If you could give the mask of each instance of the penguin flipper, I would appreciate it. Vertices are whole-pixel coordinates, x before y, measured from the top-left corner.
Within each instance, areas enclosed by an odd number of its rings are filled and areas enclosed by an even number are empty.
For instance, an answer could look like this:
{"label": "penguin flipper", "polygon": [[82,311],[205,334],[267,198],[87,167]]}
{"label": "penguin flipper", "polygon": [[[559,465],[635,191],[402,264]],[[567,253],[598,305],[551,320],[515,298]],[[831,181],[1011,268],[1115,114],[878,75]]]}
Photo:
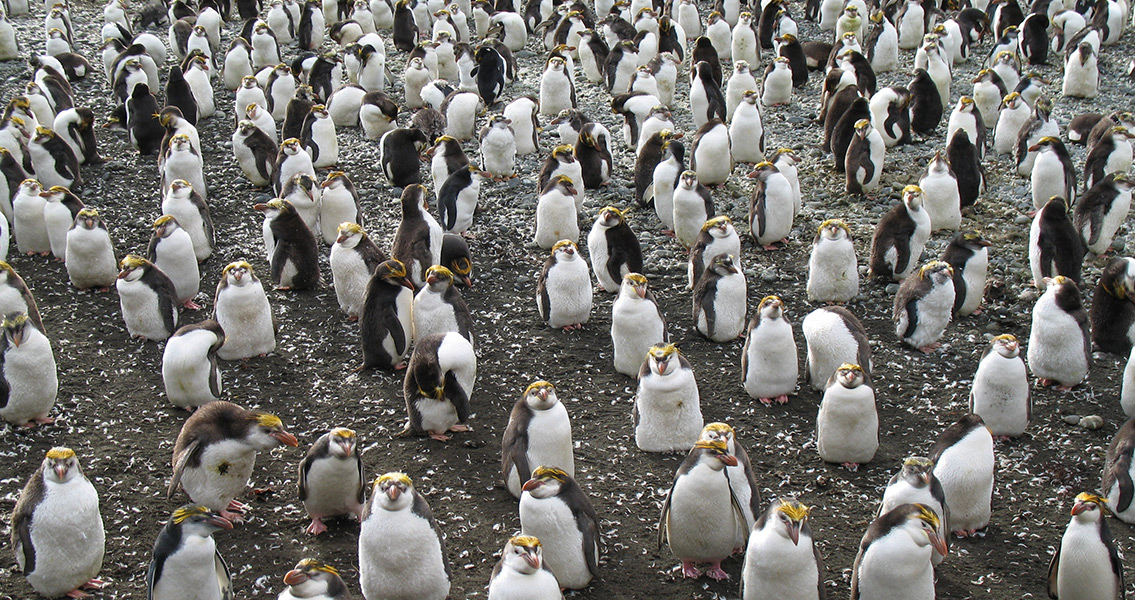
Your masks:
{"label": "penguin flipper", "polygon": [[518,480],[521,485],[531,476],[532,470],[527,457],[526,448],[529,442],[528,431],[510,421],[509,428],[510,435],[506,435],[502,445],[502,474],[506,487],[508,484],[509,474],[509,468],[515,468]]}
{"label": "penguin flipper", "polygon": [[904,339],[908,339],[912,337],[917,329],[918,325],[918,320],[917,301],[912,299],[906,303],[905,308],[907,319],[907,325],[901,337]]}
{"label": "penguin flipper", "polygon": [[1135,494],[1135,486],[1130,475],[1130,459],[1132,451],[1131,442],[1126,442],[1117,446],[1115,451],[1119,458],[1106,469],[1101,486],[1103,492],[1107,493],[1115,485],[1119,485],[1119,497],[1113,510],[1115,512],[1122,512],[1128,510]]}
{"label": "penguin flipper", "polygon": [[15,509],[12,519],[12,546],[22,570],[22,574],[26,575],[31,573],[35,570],[36,562],[36,555],[30,533],[30,525],[35,506],[42,498],[44,491],[41,476],[37,486],[28,494],[22,495]]}
{"label": "penguin flipper", "polygon": [[1048,572],[1047,591],[1050,598],[1058,598],[1058,590],[1057,583],[1059,563],[1059,559],[1062,547],[1062,541],[1058,541],[1051,559]]}
{"label": "penguin flipper", "polygon": [[[383,318],[383,324],[390,336],[396,352],[399,357],[406,351],[408,343],[405,330],[404,330],[396,312],[392,311],[385,311]],[[391,363],[395,363],[397,357],[391,356]]]}
{"label": "penguin flipper", "polygon": [[[446,397],[454,406],[456,410],[459,423],[464,423],[469,417],[471,412],[468,395],[457,380],[453,371],[448,371],[445,376],[444,381],[444,386],[447,391]],[[450,393],[449,390],[459,390],[454,393]]]}
{"label": "penguin flipper", "polygon": [[670,503],[673,490],[673,485],[668,492],[661,509],[658,526],[657,545],[657,549],[660,550],[667,540],[668,528],[668,520],[670,509]]}
{"label": "penguin flipper", "polygon": [[227,564],[218,550],[214,555],[214,565],[217,581],[221,594],[221,600],[232,600],[233,596],[231,577]]}
{"label": "penguin flipper", "polygon": [[196,439],[189,443],[175,460],[173,474],[167,492],[167,499],[171,499],[179,486],[186,467],[198,453],[200,449],[200,440]]}
{"label": "penguin flipper", "polygon": [[[210,365],[209,384],[211,393],[215,398],[219,398],[221,394],[221,385],[220,372],[217,359],[216,347],[209,350],[208,357]],[[223,343],[223,339],[218,342],[218,347]]]}

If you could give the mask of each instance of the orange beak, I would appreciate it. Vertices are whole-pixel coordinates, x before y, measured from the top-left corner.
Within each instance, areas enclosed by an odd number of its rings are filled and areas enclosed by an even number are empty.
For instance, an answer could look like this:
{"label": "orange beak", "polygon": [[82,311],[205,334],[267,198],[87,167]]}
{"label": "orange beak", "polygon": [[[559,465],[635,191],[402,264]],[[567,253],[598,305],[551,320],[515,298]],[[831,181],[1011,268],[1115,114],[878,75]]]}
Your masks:
{"label": "orange beak", "polygon": [[283,581],[286,585],[293,586],[301,584],[305,582],[310,578],[301,570],[295,569],[290,571],[284,576]]}
{"label": "orange beak", "polygon": [[298,447],[298,440],[292,433],[284,431],[272,433],[272,437],[276,439],[283,444],[292,447]]}

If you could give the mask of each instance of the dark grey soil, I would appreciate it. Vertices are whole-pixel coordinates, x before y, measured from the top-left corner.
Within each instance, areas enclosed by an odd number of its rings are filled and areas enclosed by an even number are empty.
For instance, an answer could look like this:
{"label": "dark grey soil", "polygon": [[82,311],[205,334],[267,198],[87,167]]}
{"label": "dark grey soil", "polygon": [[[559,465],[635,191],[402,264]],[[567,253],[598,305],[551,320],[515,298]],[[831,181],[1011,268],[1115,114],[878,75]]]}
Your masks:
{"label": "dark grey soil", "polygon": [[[302,533],[307,522],[295,489],[295,467],[309,444],[334,425],[359,431],[369,476],[392,470],[406,471],[432,506],[444,532],[453,575],[452,598],[484,597],[496,553],[519,526],[515,502],[499,484],[499,444],[511,406],[532,380],[552,380],[573,419],[578,477],[602,519],[604,554],[601,577],[577,598],[735,598],[741,557],[725,562],[733,582],[686,581],[674,570],[678,562],[655,542],[659,507],[682,457],[645,454],[635,448],[630,417],[635,382],[612,371],[609,334],[611,298],[598,291],[591,320],[583,330],[566,334],[540,323],[534,304],[535,281],[546,255],[531,243],[540,155],[522,159],[517,180],[482,186],[481,211],[474,223],[475,287],[464,294],[475,318],[479,367],[471,431],[448,442],[392,438],[405,424],[401,374],[352,372],[361,362],[358,331],[338,309],[327,268],[324,288],[314,293],[268,292],[280,329],[278,350],[267,358],[223,365],[228,400],[277,413],[302,444],[261,456],[251,484],[264,493],[247,497],[252,519],[216,539],[233,572],[237,597],[273,597],[283,588],[281,577],[300,557],[316,557],[338,567],[357,593],[356,524],[342,520],[317,539]],[[825,556],[829,597],[846,597],[858,544],[877,507],[882,488],[905,456],[926,453],[940,431],[965,413],[970,380],[989,336],[1009,332],[1027,341],[1034,294],[1027,287],[1027,181],[1015,177],[1004,158],[985,161],[991,185],[963,226],[980,228],[995,242],[985,312],[950,325],[943,349],[929,357],[899,347],[890,321],[891,297],[882,287],[864,285],[850,309],[864,321],[873,344],[882,444],[874,461],[853,473],[818,459],[813,432],[819,395],[805,388],[785,406],[761,407],[743,393],[739,371],[740,342],[714,345],[693,332],[683,250],[668,237],[650,210],[635,210],[630,220],[643,243],[650,283],[698,377],[704,418],[730,422],[748,451],[765,498],[791,493],[813,507],[811,526]],[[44,258],[18,256],[14,244],[10,259],[36,295],[58,359],[61,388],[53,426],[0,431],[0,518],[7,522],[20,489],[52,445],[73,447],[101,496],[107,538],[101,598],[142,598],[153,539],[168,515],[186,496],[166,500],[172,444],[187,415],[164,398],[160,370],[162,345],[131,340],[125,331],[115,293],[79,293],[68,285],[63,265]],[[1049,556],[1063,531],[1074,494],[1097,488],[1106,445],[1124,419],[1117,400],[1123,360],[1100,355],[1088,383],[1069,393],[1034,388],[1033,424],[1024,436],[998,445],[992,522],[984,537],[957,541],[938,574],[939,598],[1043,598]],[[807,159],[801,171],[805,205],[785,250],[764,253],[748,238],[742,250],[751,303],[768,294],[781,295],[795,324],[811,310],[804,297],[807,258],[814,229],[826,217],[850,222],[863,266],[874,224],[942,144],[942,133],[888,153],[883,190],[872,198],[849,198],[819,146],[822,129],[806,119],[814,116],[820,82],[816,74],[792,107],[764,111],[770,147],[793,146]],[[219,247],[202,269],[203,310],[181,313],[182,324],[207,318],[219,272],[230,261],[247,258],[267,283],[258,214],[250,206],[263,198],[244,180],[231,155],[232,96],[218,90],[219,115],[200,126]],[[138,157],[122,136],[101,135],[100,149],[110,162],[84,168],[83,200],[104,214],[119,254],[144,251],[160,202],[155,160]],[[377,149],[356,130],[340,131],[341,167],[362,193],[368,231],[388,249],[398,220],[397,194],[376,169]],[[629,206],[633,160],[608,109],[609,96],[580,78],[582,107],[616,133],[616,178],[610,187],[587,196],[584,232],[602,205]],[[1103,94],[1096,102],[1056,99],[1062,124],[1078,113],[1130,107],[1132,85],[1120,73],[1132,50],[1131,36],[1102,52]],[[83,3],[72,8],[80,49],[96,63],[101,7]],[[750,184],[741,165],[716,201],[739,225],[746,220]],[[97,71],[76,85],[78,104],[92,106],[101,121],[110,111],[109,89]],[[504,97],[535,93],[543,53],[532,38],[520,58],[524,77]],[[0,598],[32,596],[4,543]],[[0,95],[8,99],[32,74],[21,62],[0,64]],[[967,92],[989,40],[955,74],[953,98]],[[41,49],[41,14],[16,19],[26,47]],[[1105,425],[1095,432],[1063,422],[1063,414],[1102,415]],[[1134,547],[1131,527],[1110,520],[1121,549]],[[947,238],[939,233],[929,244],[926,259],[938,256]],[[1059,96],[1060,67],[1041,68]],[[907,83],[908,73],[881,75],[880,85]],[[692,133],[688,109],[675,107],[680,128]],[[1085,281],[1095,286],[1100,260],[1087,267]],[[541,137],[542,154],[559,142],[547,131]],[[391,47],[388,63],[399,74],[403,61]],[[813,24],[800,22],[806,40],[818,35]],[[238,26],[229,24],[223,46]],[[1119,252],[1130,233],[1121,230]]]}

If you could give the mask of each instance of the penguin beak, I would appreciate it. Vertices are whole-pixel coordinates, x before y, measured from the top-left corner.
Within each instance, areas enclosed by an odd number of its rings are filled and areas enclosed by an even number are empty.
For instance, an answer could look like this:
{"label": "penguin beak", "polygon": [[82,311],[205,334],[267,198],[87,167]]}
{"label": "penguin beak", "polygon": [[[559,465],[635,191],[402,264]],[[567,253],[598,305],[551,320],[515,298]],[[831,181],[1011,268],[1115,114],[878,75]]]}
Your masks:
{"label": "penguin beak", "polygon": [[12,341],[15,346],[18,347],[22,344],[23,338],[24,336],[22,331],[17,331],[12,333]]}
{"label": "penguin beak", "polygon": [[401,281],[401,285],[408,288],[412,291],[414,290],[414,286],[412,282],[407,278],[403,278]]}
{"label": "penguin beak", "polygon": [[116,279],[123,279],[128,276],[131,271],[131,270],[124,269],[118,273],[116,277]]}
{"label": "penguin beak", "polygon": [[635,291],[640,299],[644,299],[647,290],[645,286],[639,286],[635,285]]}
{"label": "penguin beak", "polygon": [[341,233],[336,239],[337,244],[338,243],[342,243],[346,241],[349,237],[349,234],[345,233]]}
{"label": "penguin beak", "polygon": [[[1089,507],[1089,503],[1080,502],[1076,502],[1073,507],[1071,511],[1071,515],[1075,516],[1087,511]],[[56,468],[58,473],[59,466],[57,464]]]}
{"label": "penguin beak", "polygon": [[222,529],[227,529],[231,530],[233,526],[232,522],[225,518],[219,515],[215,515],[206,520],[207,523],[215,527]]}
{"label": "penguin beak", "polygon": [[265,211],[270,207],[266,204],[262,203],[258,203],[253,206],[254,210],[261,211],[261,212]]}
{"label": "penguin beak", "polygon": [[391,502],[396,501],[403,491],[396,485],[391,485],[386,491],[386,495]]}
{"label": "penguin beak", "polygon": [[735,456],[730,455],[726,454],[721,454],[716,457],[724,464],[731,467],[737,466],[738,462]]}
{"label": "penguin beak", "polygon": [[294,586],[299,585],[307,581],[309,577],[301,570],[295,569],[290,571],[284,576],[283,581],[285,585]]}
{"label": "penguin beak", "polygon": [[928,471],[921,474],[919,478],[925,485],[929,485],[931,481],[932,473]]}
{"label": "penguin beak", "polygon": [[940,555],[945,556],[948,554],[948,546],[946,541],[938,532],[928,532],[927,534],[931,545]]}
{"label": "penguin beak", "polygon": [[349,456],[353,454],[354,447],[354,443],[352,440],[344,438],[338,438],[337,443],[343,450],[345,455]]}
{"label": "penguin beak", "polygon": [[540,569],[540,558],[535,553],[534,549],[524,554],[524,560],[528,565],[534,569]]}
{"label": "penguin beak", "polygon": [[522,487],[522,491],[526,491],[531,492],[542,486],[543,482],[539,479],[533,478],[524,483]]}
{"label": "penguin beak", "polygon": [[790,520],[786,525],[787,531],[791,540],[792,540],[793,544],[798,546],[801,524],[794,520]]}
{"label": "penguin beak", "polygon": [[298,440],[294,435],[286,431],[279,431],[271,434],[271,436],[283,444],[292,447],[298,447]]}
{"label": "penguin beak", "polygon": [[464,283],[466,287],[471,288],[473,287],[473,283],[471,277],[470,277],[466,275],[461,278],[461,281]]}
{"label": "penguin beak", "polygon": [[64,480],[66,476],[68,469],[68,465],[65,463],[57,463],[53,466],[53,470],[57,476],[60,480]]}

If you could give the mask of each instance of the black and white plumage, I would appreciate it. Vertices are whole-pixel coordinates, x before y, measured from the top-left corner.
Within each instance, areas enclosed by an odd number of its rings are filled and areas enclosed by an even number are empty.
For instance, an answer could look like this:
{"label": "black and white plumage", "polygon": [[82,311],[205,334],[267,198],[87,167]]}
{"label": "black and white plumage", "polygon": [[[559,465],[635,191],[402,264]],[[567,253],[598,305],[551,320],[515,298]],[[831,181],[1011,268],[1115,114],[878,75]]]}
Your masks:
{"label": "black and white plumage", "polygon": [[828,219],[819,226],[813,242],[808,264],[808,277],[806,289],[808,299],[813,302],[848,302],[859,293],[859,277],[856,254],[849,226],[840,219]]}
{"label": "black and white plumage", "polygon": [[979,415],[969,414],[945,429],[932,446],[929,457],[933,464],[933,473],[942,485],[945,501],[949,508],[949,528],[959,537],[971,536],[988,525],[991,517],[991,506],[995,468],[994,448],[992,435]]}
{"label": "black and white plumage", "polygon": [[1105,254],[1109,249],[1120,226],[1126,219],[1130,210],[1132,190],[1135,184],[1124,171],[1105,175],[1082,195],[1074,208],[1073,223],[1088,250],[1097,256]]}
{"label": "black and white plumage", "polygon": [[571,424],[566,408],[559,400],[554,385],[545,381],[538,381],[529,385],[522,396],[513,407],[502,440],[502,450],[501,465],[503,481],[511,494],[518,499],[522,494],[522,486],[538,466],[551,466],[559,469],[574,478],[574,463]]}
{"label": "black and white plumage", "polygon": [[186,590],[197,590],[198,597],[231,600],[233,596],[231,578],[228,567],[211,536],[217,531],[233,528],[233,523],[219,513],[201,505],[188,504],[176,509],[157,537],[146,577],[148,596],[151,600],[173,600],[185,598]]}
{"label": "black and white plumage", "polygon": [[372,274],[387,257],[361,227],[355,223],[345,222],[338,227],[336,239],[330,250],[330,264],[336,296],[341,309],[353,320],[358,320],[366,299],[366,290]]}
{"label": "black and white plumage", "polygon": [[575,480],[560,468],[539,465],[522,487],[519,511],[522,535],[535,537],[543,541],[545,563],[554,574],[562,589],[583,589],[598,575],[601,546],[600,520],[583,490]]}
{"label": "black and white plumage", "polygon": [[[304,290],[317,288],[321,282],[316,238],[295,207],[290,201],[275,198],[264,204],[254,204],[254,209],[263,212],[265,217],[264,229],[270,232],[272,244],[267,250],[270,260],[271,274],[281,290]],[[266,232],[264,241],[268,242],[269,237]]]}
{"label": "black and white plumage", "polygon": [[1029,260],[1033,278],[1033,285],[1040,289],[1044,290],[1048,277],[1063,276],[1077,283],[1081,282],[1081,271],[1086,249],[1081,235],[1077,232],[1072,219],[1068,213],[1068,205],[1062,196],[1053,196],[1036,214],[1030,227],[1029,240]]}
{"label": "black and white plumage", "polygon": [[579,253],[575,243],[565,239],[555,243],[537,281],[536,304],[541,317],[551,327],[565,330],[580,329],[589,319],[592,306],[592,288],[590,272],[586,261]]}
{"label": "black and white plumage", "polygon": [[449,440],[448,432],[461,432],[470,430],[466,422],[471,412],[470,402],[476,379],[477,363],[472,344],[458,332],[450,332],[430,334],[416,340],[406,372],[403,389],[409,419],[402,435],[428,436],[439,441]]}
{"label": "black and white plumage", "polygon": [[1135,342],[1135,305],[1132,300],[1135,296],[1135,258],[1112,258],[1102,270],[1093,294],[1090,312],[1092,340],[1099,351],[1125,356],[1129,356]]}
{"label": "black and white plumage", "polygon": [[641,364],[638,374],[638,385],[632,412],[632,419],[635,429],[635,442],[640,449],[647,452],[685,452],[699,439],[703,423],[698,386],[690,363],[673,344],[659,344],[650,348]]}
{"label": "black and white plumage", "polygon": [[[911,456],[903,460],[901,469],[889,481],[884,491],[878,514],[883,515],[903,504],[920,503],[929,507],[940,518],[939,532],[948,548],[949,542],[949,508],[945,501],[945,495],[941,484],[933,473],[934,463],[928,458],[920,456]],[[935,550],[931,560],[936,565],[944,560],[945,555]]]}
{"label": "black and white plumage", "polygon": [[746,543],[759,514],[762,501],[752,464],[743,446],[736,438],[736,432],[729,424],[718,422],[706,424],[700,435],[699,441],[725,441],[728,454],[736,458],[737,464],[733,466],[726,466],[726,473],[729,480],[730,488],[740,507],[744,525],[738,528],[737,548],[743,547]]}
{"label": "black and white plumage", "polygon": [[963,231],[955,234],[939,259],[953,267],[955,297],[954,312],[959,316],[968,316],[977,312],[982,302],[986,283],[989,259],[989,246],[992,244],[976,231]]}
{"label": "black and white plumage", "polygon": [[1072,518],[1054,552],[1048,572],[1047,590],[1050,598],[1064,598],[1087,597],[1105,599],[1121,598],[1125,597],[1123,567],[1104,516],[1112,512],[1106,504],[1109,500],[1086,492],[1077,495],[1071,512]]}
{"label": "black and white plumage", "polygon": [[648,352],[655,345],[666,345],[669,341],[666,319],[649,289],[647,278],[638,273],[629,273],[624,276],[617,297],[612,307],[611,324],[611,334],[613,349],[613,361],[616,372],[633,377],[637,376]]}
{"label": "black and white plumage", "polygon": [[410,282],[404,263],[395,259],[389,259],[378,264],[370,278],[365,295],[365,302],[359,317],[360,335],[363,348],[363,368],[379,368],[392,370],[404,367],[404,359],[409,350],[412,339],[412,325],[411,316],[414,285]]}
{"label": "black and white plumage", "polygon": [[742,383],[749,396],[770,407],[773,401],[782,404],[788,403],[788,395],[795,391],[798,372],[796,344],[791,324],[784,315],[782,301],[777,296],[768,296],[760,301],[756,312],[750,320],[746,329],[746,336],[741,358]]}
{"label": "black and white plumage", "polygon": [[1045,280],[1047,288],[1033,307],[1031,328],[1027,356],[1029,370],[1045,385],[1056,385],[1059,389],[1067,391],[1085,379],[1092,365],[1091,343],[1088,314],[1084,307],[1079,287],[1069,278],[1060,275]]}
{"label": "black and white plumage", "polygon": [[[1110,511],[1118,518],[1127,523],[1135,521],[1135,486],[1132,469],[1135,446],[1135,420],[1127,420],[1116,433],[1108,448],[1100,488],[1106,496]],[[1127,412],[1126,402],[1123,409]]]}
{"label": "black and white plumage", "polygon": [[716,342],[725,342],[736,339],[743,333],[747,312],[747,282],[738,260],[731,254],[717,255],[706,268],[693,291],[693,314],[696,327],[699,333]]}
{"label": "black and white plumage", "polygon": [[213,318],[201,322],[183,326],[176,331],[167,341],[163,352],[162,373],[166,395],[173,404],[191,411],[197,407],[219,399],[222,392],[221,373],[217,363],[217,352],[225,341],[225,332]]}
{"label": "black and white plumage", "polygon": [[[286,573],[283,578],[283,583],[289,587],[279,594],[278,600],[348,600],[352,598],[345,583],[336,568],[315,559],[307,558],[299,561],[294,568]],[[310,7],[319,5],[313,2],[308,2],[305,7],[305,19],[310,11]]]}
{"label": "black and white plumage", "polygon": [[802,324],[802,330],[807,345],[806,380],[816,391],[822,391],[826,386],[829,379],[843,363],[858,364],[869,378],[872,370],[871,350],[866,331],[859,319],[846,308],[838,306],[830,306],[816,309],[805,318]]}
{"label": "black and white plumage", "polygon": [[272,352],[276,346],[274,317],[262,284],[255,275],[250,264],[243,260],[228,264],[223,270],[214,298],[214,317],[226,333],[225,342],[218,351],[218,357],[224,360],[245,359]]}
{"label": "black and white plumage", "polygon": [[896,328],[896,333],[902,342],[927,354],[940,346],[939,340],[952,318],[955,298],[953,269],[947,262],[933,261],[921,267],[917,273],[912,273],[903,281],[895,297],[892,318]]}
{"label": "black and white plumage", "polygon": [[756,522],[749,537],[742,571],[741,594],[743,600],[758,600],[774,590],[781,598],[822,600],[826,597],[823,560],[808,523],[810,508],[791,496],[783,496],[772,501],[769,507]]}
{"label": "black and white plumage", "polygon": [[513,536],[506,544],[498,561],[493,570],[489,585],[488,596],[489,600],[518,600],[522,598],[530,600],[559,600],[563,597],[556,578],[543,559],[542,543],[536,538],[531,536]]}
{"label": "black and white plumage", "polygon": [[1021,357],[1017,338],[1007,333],[993,338],[984,351],[973,379],[970,397],[970,411],[980,416],[994,436],[1014,436],[1022,434],[1030,421],[1032,405],[1028,379],[1024,361]]}
{"label": "black and white plumage", "polygon": [[844,363],[829,377],[819,408],[815,428],[817,447],[820,456],[825,462],[841,464],[854,472],[860,464],[870,462],[874,457],[879,445],[879,425],[873,385],[860,365]]}
{"label": "black and white plumage", "polygon": [[319,437],[313,444],[299,466],[298,490],[300,499],[312,523],[305,529],[308,534],[318,535],[327,529],[322,519],[353,513],[361,524],[366,497],[364,467],[358,449],[358,440],[355,431],[342,427],[336,427]]}
{"label": "black and white plumage", "polygon": [[851,587],[852,599],[885,598],[904,598],[910,600],[932,600],[935,596],[934,570],[932,564],[932,553],[947,554],[946,542],[940,532],[940,519],[931,508],[923,504],[903,504],[875,519],[864,534],[853,568]]}
{"label": "black and white plumage", "polygon": [[930,218],[923,205],[924,199],[923,192],[918,186],[908,185],[903,191],[902,203],[895,206],[878,222],[872,241],[870,255],[870,273],[872,277],[887,280],[901,281],[914,271],[920,260],[921,255],[930,234],[931,225]]}
{"label": "black and white plumage", "polygon": [[434,265],[427,270],[424,285],[416,294],[412,307],[413,338],[418,339],[433,333],[457,332],[471,343],[475,343],[473,332],[473,322],[468,307],[463,299],[460,291],[455,284],[454,274],[447,268],[440,265]]}
{"label": "black and white plumage", "polygon": [[161,270],[148,260],[136,255],[128,255],[122,259],[116,285],[123,316],[127,329],[131,336],[145,340],[161,341],[167,339],[176,330],[178,301],[173,282]]}
{"label": "black and white plumage", "polygon": [[627,222],[623,212],[613,206],[608,206],[601,209],[587,238],[589,255],[592,269],[601,288],[610,293],[618,291],[625,276],[630,273],[640,273],[643,269],[642,249],[637,237]]}

